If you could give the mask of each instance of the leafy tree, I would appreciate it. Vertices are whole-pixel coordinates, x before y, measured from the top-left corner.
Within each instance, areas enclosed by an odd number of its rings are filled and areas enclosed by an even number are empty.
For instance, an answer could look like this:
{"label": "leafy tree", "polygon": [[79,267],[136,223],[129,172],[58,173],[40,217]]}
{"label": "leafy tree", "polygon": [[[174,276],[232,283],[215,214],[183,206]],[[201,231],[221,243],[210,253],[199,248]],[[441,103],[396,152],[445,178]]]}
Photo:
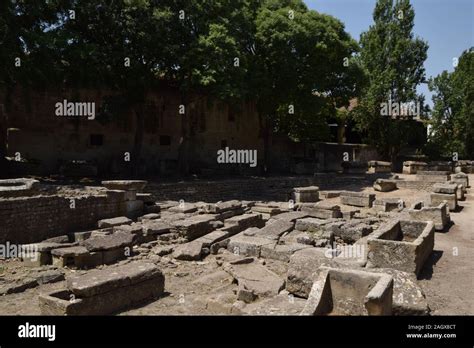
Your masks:
{"label": "leafy tree", "polygon": [[474,158],[474,49],[472,48],[463,52],[455,69],[452,73],[444,71],[436,77],[429,80],[429,85],[430,91],[434,92],[433,99],[433,109],[430,121],[431,130],[426,150],[432,157],[452,157],[454,153],[458,153],[459,157],[470,158]]}
{"label": "leafy tree", "polygon": [[0,1],[0,63],[0,92],[4,98],[0,102],[0,162],[4,159],[6,151],[6,129],[14,91],[22,92],[25,103],[29,104],[29,87],[40,88],[56,84],[58,80],[58,73],[61,69],[57,64],[55,47],[56,33],[49,29],[60,20],[60,15],[62,4],[60,0],[44,2],[38,1]]}
{"label": "leafy tree", "polygon": [[[125,0],[103,1],[53,0],[43,3],[24,0],[3,5],[7,15],[0,19],[18,31],[8,36],[11,48],[7,52],[7,62],[16,54],[15,49],[25,56],[25,63],[34,58],[35,73],[23,69],[25,85],[28,81],[59,83],[69,88],[107,88],[115,91],[116,96],[108,99],[115,105],[106,105],[116,118],[128,111],[135,115],[134,144],[132,151],[132,166],[138,174],[144,129],[144,107],[148,94],[158,85],[164,82],[179,89],[183,105],[188,106],[201,94],[233,103],[251,100],[257,103],[267,155],[269,137],[272,131],[283,132],[296,139],[307,140],[321,139],[327,132],[326,119],[336,113],[336,108],[348,104],[349,99],[356,94],[361,70],[353,57],[358,45],[344,30],[343,24],[335,18],[308,10],[301,0]],[[181,116],[182,127],[179,154],[181,172],[186,173],[191,136],[192,117],[187,113]],[[11,81],[11,68],[0,67],[2,81]],[[291,105],[295,113],[288,112]]]}
{"label": "leafy tree", "polygon": [[380,153],[393,162],[400,151],[410,138],[416,137],[411,123],[404,120],[396,120],[386,116],[381,116],[381,104],[386,103],[390,100],[394,103],[420,103],[420,109],[425,110],[423,96],[417,95],[416,88],[419,84],[425,82],[425,72],[423,64],[427,57],[428,44],[419,38],[414,38],[413,31],[415,14],[409,0],[378,0],[373,13],[374,24],[360,36],[361,54],[360,58],[368,78],[368,83],[361,96],[358,107],[354,111],[354,117],[357,123],[358,129],[366,134],[366,141],[376,146]]}
{"label": "leafy tree", "polygon": [[268,137],[272,131],[283,132],[295,139],[306,140],[319,140],[328,136],[327,119],[336,114],[336,108],[348,104],[350,98],[356,95],[361,77],[361,70],[352,57],[357,50],[357,44],[344,30],[343,24],[333,17],[308,10],[301,1],[264,1],[258,12],[255,22],[255,48],[250,58],[252,82],[249,89],[256,100],[259,113],[262,120],[266,164],[268,155]]}

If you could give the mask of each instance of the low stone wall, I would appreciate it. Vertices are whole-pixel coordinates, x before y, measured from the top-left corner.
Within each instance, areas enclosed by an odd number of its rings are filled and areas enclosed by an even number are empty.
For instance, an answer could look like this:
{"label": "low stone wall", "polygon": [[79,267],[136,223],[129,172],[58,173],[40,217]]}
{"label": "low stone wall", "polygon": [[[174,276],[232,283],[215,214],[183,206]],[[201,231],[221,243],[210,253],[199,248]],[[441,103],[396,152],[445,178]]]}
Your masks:
{"label": "low stone wall", "polygon": [[410,189],[431,192],[433,188],[434,182],[425,181],[411,180],[390,180],[396,183],[397,188],[402,189]]}
{"label": "low stone wall", "polygon": [[353,185],[366,186],[372,186],[375,179],[387,177],[385,174],[348,175],[333,173],[318,173],[313,176],[275,177],[255,177],[214,181],[193,181],[185,182],[156,184],[150,183],[147,187],[147,191],[152,193],[155,200],[183,200],[191,202],[201,201],[210,202],[224,201],[233,199],[246,200],[265,200],[286,201],[292,199],[292,195],[294,187],[317,186],[324,190],[339,189]]}
{"label": "low stone wall", "polygon": [[96,195],[77,197],[66,197],[55,195],[50,196],[16,197],[17,198],[0,199],[0,243],[8,242],[21,244],[38,242],[45,239],[79,231],[83,229],[95,228],[98,220],[123,215],[125,206],[123,202],[109,198],[105,195]]}

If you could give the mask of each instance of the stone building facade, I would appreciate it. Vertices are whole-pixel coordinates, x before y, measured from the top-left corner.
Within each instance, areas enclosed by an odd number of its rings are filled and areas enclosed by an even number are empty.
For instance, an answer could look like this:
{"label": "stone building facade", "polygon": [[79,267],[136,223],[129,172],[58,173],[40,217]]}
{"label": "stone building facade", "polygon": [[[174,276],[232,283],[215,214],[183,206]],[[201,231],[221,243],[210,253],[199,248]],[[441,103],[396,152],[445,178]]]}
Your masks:
{"label": "stone building facade", "polygon": [[[127,174],[132,161],[127,161],[127,153],[132,154],[134,145],[137,119],[132,111],[121,113],[120,98],[114,97],[112,92],[101,90],[49,90],[45,91],[17,89],[9,100],[7,107],[2,95],[0,113],[0,141],[7,156],[22,161],[12,162],[12,175],[24,172],[43,174],[59,173],[63,164],[72,161],[85,161],[97,167],[99,174]],[[254,104],[247,103],[236,106],[231,106],[204,96],[195,95],[188,98],[188,103],[184,104],[179,93],[171,88],[162,88],[155,90],[147,96],[143,109],[144,121],[144,130],[141,153],[140,172],[150,174],[171,174],[177,171],[179,151],[184,129],[187,139],[187,155],[190,171],[207,169],[221,171],[243,170],[256,172],[260,169],[247,166],[217,164],[217,151],[222,148],[257,150],[259,165],[263,154],[263,142],[259,135],[260,131],[259,119]],[[95,118],[89,120],[87,116],[56,116],[56,104],[65,101],[95,103]],[[105,112],[110,100],[114,100],[116,115]],[[184,105],[184,114],[180,113],[180,105]]]}

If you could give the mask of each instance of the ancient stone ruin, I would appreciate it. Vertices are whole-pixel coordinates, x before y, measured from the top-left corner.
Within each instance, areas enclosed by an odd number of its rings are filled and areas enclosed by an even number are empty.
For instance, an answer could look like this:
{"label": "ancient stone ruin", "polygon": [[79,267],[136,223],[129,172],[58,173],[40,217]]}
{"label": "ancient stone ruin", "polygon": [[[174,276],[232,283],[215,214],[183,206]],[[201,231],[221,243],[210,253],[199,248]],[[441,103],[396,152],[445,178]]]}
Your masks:
{"label": "ancient stone ruin", "polygon": [[[28,178],[0,181],[0,215],[4,218],[0,228],[0,242],[19,245],[18,254],[0,261],[6,276],[0,280],[0,299],[8,300],[12,296],[37,296],[39,306],[26,310],[17,301],[18,313],[56,315],[104,315],[121,313],[158,314],[336,315],[428,315],[431,310],[421,282],[435,252],[437,233],[451,234],[452,217],[462,213],[459,209],[469,192],[469,174],[438,171],[447,167],[405,162],[404,174],[394,175],[387,173],[390,163],[372,161],[367,164],[368,178],[358,190],[350,190],[355,180],[345,185],[346,173],[337,184],[330,184],[329,176],[318,175],[306,186],[296,185],[290,189],[281,187],[276,200],[249,200],[231,199],[219,201],[188,200],[182,193],[177,200],[160,199],[161,188],[142,180],[107,180],[93,186],[48,185]],[[362,169],[364,165],[350,163],[346,168]],[[5,310],[0,301],[0,312]]]}

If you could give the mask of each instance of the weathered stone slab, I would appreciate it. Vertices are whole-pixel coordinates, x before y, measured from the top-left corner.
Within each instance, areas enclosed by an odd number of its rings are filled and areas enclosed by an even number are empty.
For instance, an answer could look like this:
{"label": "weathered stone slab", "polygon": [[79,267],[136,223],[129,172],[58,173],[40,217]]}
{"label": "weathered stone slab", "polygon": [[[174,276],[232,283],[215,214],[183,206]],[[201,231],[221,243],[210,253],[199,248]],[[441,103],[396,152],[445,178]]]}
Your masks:
{"label": "weathered stone slab", "polygon": [[231,234],[227,231],[220,230],[216,230],[201,237],[195,240],[195,241],[203,243],[203,247],[209,247],[215,243],[220,241],[226,238],[230,237]]}
{"label": "weathered stone slab", "polygon": [[377,179],[374,183],[373,187],[375,191],[386,192],[393,191],[393,190],[397,189],[396,183],[393,181],[381,179]]}
{"label": "weathered stone slab", "polygon": [[146,214],[140,217],[138,217],[138,221],[140,222],[146,220],[155,220],[160,218],[160,214],[154,213],[148,213],[150,214]]}
{"label": "weathered stone slab", "polygon": [[262,265],[256,262],[251,262],[249,263],[243,263],[235,264],[225,263],[223,266],[224,270],[228,272],[238,283],[240,287],[254,294],[256,297],[261,298],[275,296],[285,287],[285,281]]}
{"label": "weathered stone slab", "polygon": [[294,227],[294,223],[290,221],[280,220],[276,220],[271,223],[267,223],[260,231],[258,234],[259,237],[266,238],[274,240],[278,240],[280,236],[287,232],[291,231]]}
{"label": "weathered stone slab", "polygon": [[221,213],[232,210],[237,210],[241,208],[242,207],[242,203],[240,201],[236,200],[229,200],[231,201],[220,202],[213,204],[206,204],[203,208],[203,210],[207,213],[212,213],[214,214]]}
{"label": "weathered stone slab", "polygon": [[265,223],[262,219],[262,218],[261,214],[243,214],[245,215],[235,216],[233,217],[225,220],[225,224],[228,225],[235,225],[239,226],[240,230],[244,230],[251,227],[262,227],[266,224]]}
{"label": "weathered stone slab", "polygon": [[99,220],[98,223],[98,227],[101,228],[112,227],[122,225],[130,225],[133,221],[130,219],[124,216],[120,217],[119,217],[108,219]]}
{"label": "weathered stone slab", "polygon": [[147,181],[141,180],[111,180],[109,181],[102,181],[101,184],[108,189],[113,190],[138,191],[140,191],[144,189],[147,184]]}
{"label": "weathered stone slab", "polygon": [[311,217],[323,219],[339,218],[343,215],[340,210],[340,206],[332,203],[327,203],[323,201],[316,204],[307,205],[309,204],[303,204],[298,206],[299,211],[306,213],[307,215]]}
{"label": "weathered stone slab", "polygon": [[276,215],[272,217],[272,219],[290,221],[290,222],[294,222],[298,219],[304,218],[308,216],[309,216],[308,213],[300,211],[290,211],[292,212],[287,212]]}
{"label": "weathered stone slab", "polygon": [[142,229],[143,231],[143,235],[153,235],[153,236],[165,234],[170,233],[171,229],[170,225],[166,223],[161,221],[154,220],[152,221],[148,221],[143,223]]}
{"label": "weathered stone slab", "polygon": [[173,257],[180,260],[191,261],[196,261],[201,259],[202,253],[203,243],[199,241],[195,240],[188,243],[183,244],[179,245],[175,248],[173,253]]}
{"label": "weathered stone slab", "polygon": [[71,247],[54,249],[50,252],[53,256],[66,257],[71,257],[84,255],[89,253],[89,252],[85,247],[81,246],[75,246]]}
{"label": "weathered stone slab", "polygon": [[340,198],[341,204],[351,205],[352,206],[365,207],[369,208],[372,207],[373,202],[376,198],[375,194],[361,193],[357,192],[343,191],[345,192],[341,192]]}
{"label": "weathered stone slab", "polygon": [[227,250],[237,255],[248,256],[252,256],[259,257],[260,255],[262,246],[268,246],[273,247],[276,243],[276,241],[266,238],[255,236],[248,236],[243,233],[240,233],[230,238],[227,246]]}
{"label": "weathered stone slab", "polygon": [[215,220],[215,216],[208,214],[204,214],[202,215],[196,215],[188,218],[184,220],[175,221],[171,223],[178,233],[179,233],[188,240],[190,241],[200,237],[214,230],[214,226],[210,223]]}
{"label": "weathered stone slab", "polygon": [[299,243],[291,243],[293,244],[288,244],[266,245],[262,245],[260,255],[263,258],[276,260],[284,262],[289,262],[291,255],[297,251],[307,248],[311,248],[312,246]]}
{"label": "weathered stone slab", "polygon": [[178,213],[182,213],[187,214],[192,213],[197,211],[197,206],[191,203],[182,203],[175,206],[169,208],[168,211]]}
{"label": "weathered stone slab", "polygon": [[161,271],[152,263],[136,262],[132,262],[127,264],[111,268],[100,270],[93,270],[82,275],[76,276],[72,276],[67,279],[67,288],[75,295],[79,297],[91,297],[100,294],[107,293],[114,289],[142,282],[156,277],[162,275]]}
{"label": "weathered stone slab", "polygon": [[[39,300],[42,315],[102,315],[111,314],[143,301],[156,298],[164,292],[164,275],[155,265],[148,263],[133,262],[128,264],[113,268],[91,271],[84,275],[71,277],[67,281],[68,289],[40,295]],[[74,300],[70,301],[73,294]]]}
{"label": "weathered stone slab", "polygon": [[131,247],[134,239],[134,234],[126,232],[118,232],[102,237],[90,238],[81,243],[88,251],[103,251],[117,249],[121,248],[122,249],[126,247]]}

